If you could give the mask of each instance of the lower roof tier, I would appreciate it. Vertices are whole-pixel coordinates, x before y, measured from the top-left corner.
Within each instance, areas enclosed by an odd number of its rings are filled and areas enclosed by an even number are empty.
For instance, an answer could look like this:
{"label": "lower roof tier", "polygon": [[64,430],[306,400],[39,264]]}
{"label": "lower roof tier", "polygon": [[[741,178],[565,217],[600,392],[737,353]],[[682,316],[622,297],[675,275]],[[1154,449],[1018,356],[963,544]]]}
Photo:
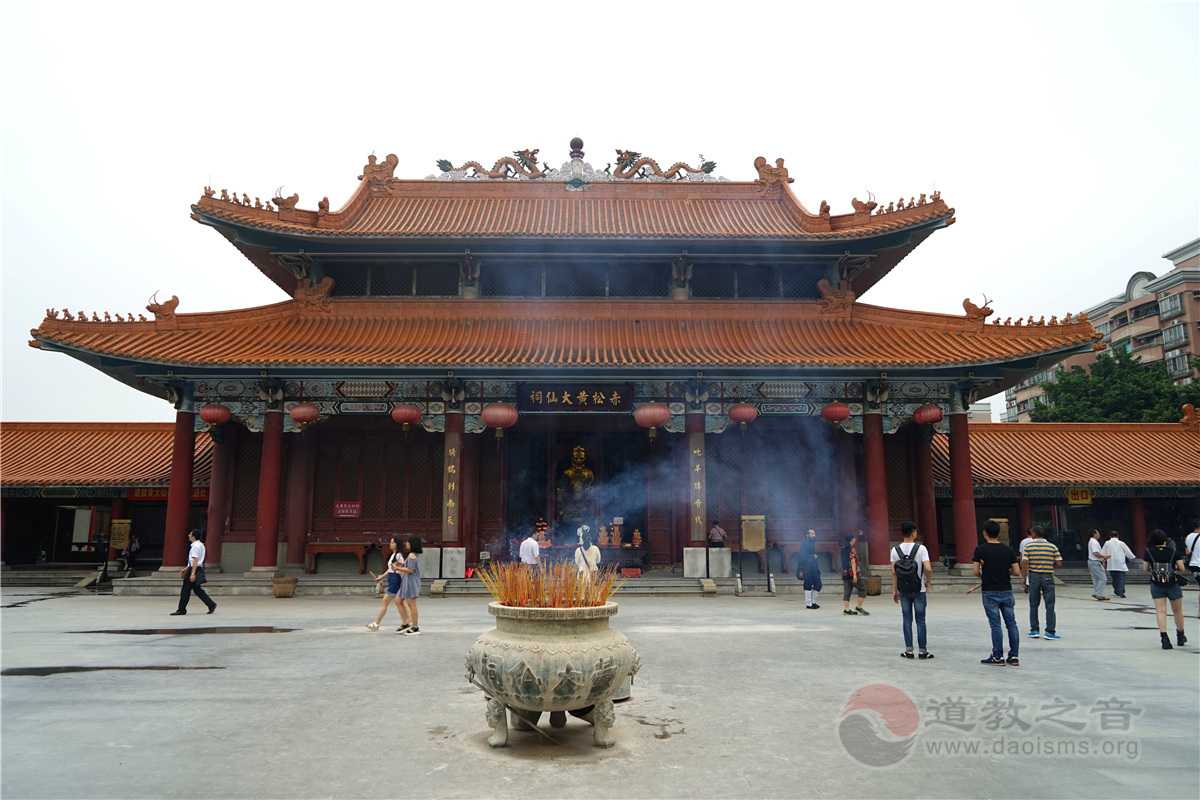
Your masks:
{"label": "lower roof tier", "polygon": [[1090,347],[1098,335],[1088,322],[1029,326],[985,325],[983,319],[887,309],[860,303],[835,307],[822,301],[790,302],[414,300],[403,302],[324,297],[314,302],[293,300],[258,308],[218,313],[174,314],[176,301],[148,322],[88,322],[48,316],[32,333],[31,346],[146,363],[185,367],[468,368],[835,368],[864,369],[963,367],[1000,364],[1074,352]]}
{"label": "lower roof tier", "polygon": [[[0,428],[0,481],[6,487],[28,486],[33,487],[67,486],[74,487],[163,487],[169,484],[175,424],[168,423],[5,422]],[[193,486],[207,486],[211,472],[212,440],[206,432],[195,437]]]}
{"label": "lower roof tier", "polygon": [[[976,487],[1093,486],[1200,486],[1200,428],[1180,424],[1118,423],[990,423],[970,425],[971,476]],[[938,433],[933,440],[933,468],[935,484],[950,484],[949,437]]]}

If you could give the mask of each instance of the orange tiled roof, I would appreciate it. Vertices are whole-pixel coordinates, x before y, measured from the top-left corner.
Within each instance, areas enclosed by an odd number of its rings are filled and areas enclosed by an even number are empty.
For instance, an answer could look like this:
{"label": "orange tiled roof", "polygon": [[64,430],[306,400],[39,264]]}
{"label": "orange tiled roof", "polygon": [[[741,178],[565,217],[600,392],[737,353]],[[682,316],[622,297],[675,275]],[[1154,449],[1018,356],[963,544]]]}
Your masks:
{"label": "orange tiled roof", "polygon": [[1088,322],[1024,327],[990,325],[964,317],[894,310],[859,303],[829,314],[819,302],[521,300],[406,300],[401,302],[361,298],[334,298],[312,304],[293,301],[233,312],[176,315],[149,322],[86,322],[47,317],[33,333],[33,347],[63,347],[99,354],[172,365],[408,367],[838,367],[935,367],[1003,362],[1075,350],[1092,342],[1095,332]]}
{"label": "orange tiled roof", "polygon": [[[174,424],[168,423],[4,422],[0,427],[0,484],[7,486],[92,486],[133,487],[166,486],[169,479]],[[211,439],[207,433],[196,434],[194,485],[207,485],[211,470]]]}
{"label": "orange tiled roof", "polygon": [[292,234],[323,237],[448,238],[529,237],[620,238],[677,238],[854,239],[896,231],[932,222],[952,223],[954,212],[935,192],[928,201],[923,194],[891,212],[874,202],[856,203],[856,212],[832,215],[826,205],[816,214],[805,208],[787,186],[786,169],[781,179],[760,167],[760,181],[738,182],[720,180],[688,181],[608,180],[589,184],[581,191],[571,191],[563,180],[529,179],[406,180],[390,177],[390,170],[362,181],[344,208],[331,212],[325,199],[317,211],[298,209],[298,197],[273,199],[277,206],[259,208],[247,197],[226,199],[209,189],[192,207],[194,218]]}
{"label": "orange tiled roof", "polygon": [[[1016,486],[1061,485],[1103,486],[1141,485],[1154,486],[1187,485],[1200,487],[1200,430],[1178,424],[1070,423],[982,423],[969,426],[973,482],[978,486]],[[939,433],[933,440],[933,469],[935,482],[948,485],[950,481],[948,437]]]}

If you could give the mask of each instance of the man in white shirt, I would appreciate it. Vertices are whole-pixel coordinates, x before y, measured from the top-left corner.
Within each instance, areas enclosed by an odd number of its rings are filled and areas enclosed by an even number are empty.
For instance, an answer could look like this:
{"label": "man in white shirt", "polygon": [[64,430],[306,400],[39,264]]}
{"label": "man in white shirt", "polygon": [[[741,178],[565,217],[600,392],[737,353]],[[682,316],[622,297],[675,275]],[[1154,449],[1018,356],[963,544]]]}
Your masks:
{"label": "man in white shirt", "polygon": [[[1193,530],[1185,538],[1185,563],[1195,578],[1199,586],[1200,584],[1200,519],[1193,520]],[[1200,610],[1197,615],[1200,616]]]}
{"label": "man in white shirt", "polygon": [[1092,595],[1094,599],[1103,601],[1111,599],[1103,594],[1107,581],[1105,566],[1108,557],[1104,553],[1101,541],[1101,535],[1099,529],[1093,529],[1088,542],[1088,566],[1093,585]]}
{"label": "man in white shirt", "polygon": [[204,535],[195,529],[188,532],[189,547],[188,564],[181,571],[182,584],[178,609],[170,615],[185,615],[190,597],[193,592],[208,608],[208,615],[216,610],[217,605],[201,586],[206,581],[204,564],[206,551],[203,541]]}
{"label": "man in white shirt", "polygon": [[1106,566],[1114,589],[1114,595],[1119,598],[1125,599],[1125,587],[1128,568],[1128,561],[1133,560],[1135,556],[1128,546],[1120,539],[1117,530],[1111,530],[1107,541],[1104,546],[1103,551],[1107,558]]}
{"label": "man in white shirt", "polygon": [[[905,643],[905,650],[901,655],[906,658],[932,659],[933,655],[927,649],[927,641],[925,616],[927,600],[927,590],[932,578],[932,566],[927,548],[918,542],[919,532],[913,522],[904,522],[901,526],[903,541],[891,548],[890,556],[894,602],[901,605],[902,615],[902,631]],[[912,634],[914,615],[916,620],[918,653],[914,657]]]}
{"label": "man in white shirt", "polygon": [[530,566],[536,566],[539,564],[540,552],[539,546],[532,532],[521,542],[519,553],[519,558],[522,563]]}

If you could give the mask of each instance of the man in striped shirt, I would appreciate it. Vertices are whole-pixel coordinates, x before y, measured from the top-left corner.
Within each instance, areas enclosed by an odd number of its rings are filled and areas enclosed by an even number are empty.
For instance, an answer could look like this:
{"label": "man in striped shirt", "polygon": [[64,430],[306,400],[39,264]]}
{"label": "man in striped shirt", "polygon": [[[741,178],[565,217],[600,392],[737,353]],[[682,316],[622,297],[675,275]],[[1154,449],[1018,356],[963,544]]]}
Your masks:
{"label": "man in striped shirt", "polygon": [[1045,528],[1041,525],[1033,525],[1032,530],[1032,538],[1023,542],[1021,562],[1029,580],[1030,638],[1042,638],[1039,620],[1039,606],[1044,596],[1046,608],[1046,628],[1044,638],[1050,640],[1057,640],[1061,638],[1056,629],[1054,569],[1063,563],[1058,547],[1044,538]]}

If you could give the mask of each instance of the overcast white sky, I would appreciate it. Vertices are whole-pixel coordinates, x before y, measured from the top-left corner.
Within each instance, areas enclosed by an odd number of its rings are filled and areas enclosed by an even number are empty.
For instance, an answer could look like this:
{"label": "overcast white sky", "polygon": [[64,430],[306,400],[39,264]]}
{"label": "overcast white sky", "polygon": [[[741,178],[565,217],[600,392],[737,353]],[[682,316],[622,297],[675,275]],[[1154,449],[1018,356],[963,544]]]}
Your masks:
{"label": "overcast white sky", "polygon": [[216,233],[189,220],[189,207],[206,183],[268,198],[280,184],[310,209],[325,194],[336,209],[350,195],[368,152],[399,154],[399,176],[424,177],[441,157],[487,161],[521,147],[538,147],[553,165],[565,160],[571,135],[584,138],[589,161],[603,166],[617,147],[635,149],[666,162],[705,154],[730,179],[750,179],[754,156],[785,157],[798,195],[812,209],[826,198],[837,214],[871,190],[884,201],[937,188],[958,211],[958,223],[929,239],[865,298],[875,304],[961,314],[961,298],[987,293],[1000,316],[1061,314],[1120,292],[1134,270],[1166,271],[1160,254],[1200,235],[1200,6],[1195,2],[825,3],[435,3],[365,6],[349,3],[8,3],[2,15],[4,63],[2,206],[3,420],[168,420],[172,409],[64,356],[32,350],[25,344],[47,307],[140,312],[154,290],[179,295],[181,313],[251,306],[285,299],[280,291]]}

